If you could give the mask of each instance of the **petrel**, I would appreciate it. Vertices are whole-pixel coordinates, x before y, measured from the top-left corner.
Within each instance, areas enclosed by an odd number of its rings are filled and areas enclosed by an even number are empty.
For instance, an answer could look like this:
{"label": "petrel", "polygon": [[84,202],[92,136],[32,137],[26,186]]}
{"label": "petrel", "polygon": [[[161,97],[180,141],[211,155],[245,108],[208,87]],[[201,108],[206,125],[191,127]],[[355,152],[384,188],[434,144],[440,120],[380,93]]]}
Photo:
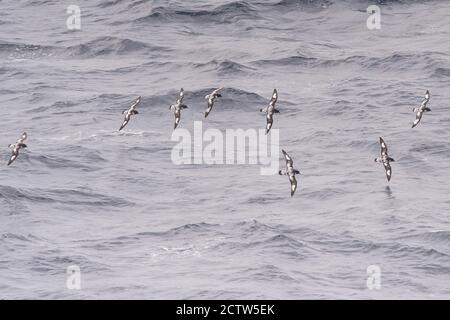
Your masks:
{"label": "petrel", "polygon": [[184,96],[184,91],[182,87],[180,91],[180,92],[175,104],[171,105],[169,108],[169,110],[174,110],[175,120],[174,125],[174,129],[176,129],[180,121],[181,115],[181,110],[184,109],[188,108],[189,107],[183,104],[182,103]]}
{"label": "petrel", "polygon": [[390,163],[396,161],[388,155],[388,148],[384,140],[380,137],[381,154],[381,158],[375,158],[374,161],[377,162],[381,162],[383,165],[385,169],[387,180],[390,181],[392,174],[392,169]]}
{"label": "petrel", "polygon": [[276,113],[280,113],[278,112],[280,111],[275,108],[275,102],[276,104],[278,98],[278,94],[276,89],[274,89],[271,100],[270,100],[269,104],[266,108],[260,109],[260,111],[266,113],[267,124],[266,125],[266,135],[268,134],[272,126],[273,122],[273,114]]}
{"label": "petrel", "polygon": [[424,99],[421,103],[420,107],[412,109],[414,110],[412,111],[416,113],[416,118],[413,123],[412,128],[416,127],[419,123],[421,120],[423,113],[431,111],[431,109],[427,107],[427,105],[430,99],[430,95],[428,89],[425,94],[425,98]]}
{"label": "petrel", "polygon": [[286,169],[284,170],[279,170],[279,175],[288,175],[291,186],[291,197],[293,196],[297,188],[297,181],[295,177],[295,174],[301,174],[299,170],[294,169],[293,165],[293,161],[291,157],[288,155],[286,151],[282,150],[282,152],[285,158],[286,162]]}
{"label": "petrel", "polygon": [[141,96],[139,96],[133,103],[128,110],[123,111],[122,115],[123,114],[125,115],[124,120],[119,130],[120,131],[127,125],[130,120],[132,115],[135,115],[139,113],[136,109],[136,106],[140,103],[141,99]]}
{"label": "petrel", "polygon": [[19,140],[14,144],[10,144],[8,147],[13,149],[12,152],[12,154],[9,161],[7,165],[9,166],[10,165],[16,160],[19,154],[19,151],[23,148],[27,148],[27,146],[24,142],[27,138],[27,134],[28,133],[24,132]]}
{"label": "petrel", "polygon": [[223,96],[219,93],[223,88],[224,87],[220,87],[212,92],[211,94],[205,96],[205,99],[207,99],[207,108],[205,112],[205,118],[208,116],[212,109],[214,104],[214,100],[218,97],[222,97]]}

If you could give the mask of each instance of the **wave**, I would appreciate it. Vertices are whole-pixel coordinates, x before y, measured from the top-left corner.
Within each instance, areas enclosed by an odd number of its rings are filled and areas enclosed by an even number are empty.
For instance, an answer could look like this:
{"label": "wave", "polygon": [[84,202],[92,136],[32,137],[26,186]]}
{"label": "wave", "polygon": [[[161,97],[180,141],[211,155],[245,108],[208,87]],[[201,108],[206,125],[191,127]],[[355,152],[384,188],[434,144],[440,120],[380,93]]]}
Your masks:
{"label": "wave", "polygon": [[103,158],[97,150],[88,149],[83,147],[75,146],[72,145],[67,147],[61,148],[62,152],[66,155],[70,153],[71,155],[70,161],[67,157],[61,157],[50,155],[34,155],[30,158],[30,162],[37,162],[41,165],[45,166],[52,170],[61,169],[67,169],[71,168],[85,172],[89,172],[98,171],[102,169],[101,163],[109,162],[104,158]]}
{"label": "wave", "polygon": [[450,68],[438,67],[440,68],[436,68],[432,76],[434,77],[441,78],[445,78],[447,81],[447,78],[450,78]]}
{"label": "wave", "polygon": [[236,62],[229,60],[212,60],[205,63],[195,63],[191,64],[194,69],[204,72],[209,72],[214,71],[221,75],[240,75],[248,73],[257,70],[255,69]]}
{"label": "wave", "polygon": [[41,250],[35,254],[31,255],[29,260],[27,262],[27,266],[31,271],[36,272],[57,275],[61,275],[61,270],[65,270],[70,266],[75,265],[80,266],[84,272],[97,272],[109,270],[111,268],[102,262],[98,261],[92,257],[88,257],[80,254],[73,254],[69,255],[57,249],[52,249],[48,250]]}
{"label": "wave", "polygon": [[428,73],[432,74],[436,72],[446,75],[447,69],[442,68],[442,64],[446,64],[446,55],[438,52],[428,52],[414,53],[407,52],[403,53],[394,53],[385,57],[373,57],[358,55],[351,56],[339,59],[326,59],[314,57],[309,57],[301,54],[273,59],[254,60],[251,64],[259,67],[266,66],[289,68],[295,66],[299,66],[307,68],[330,67],[336,67],[349,65],[358,66],[364,69],[376,70],[380,72],[385,72],[394,70],[399,71],[407,71],[415,68],[419,70],[427,70]]}
{"label": "wave", "polygon": [[52,56],[58,51],[57,47],[51,46],[47,46],[30,44],[16,43],[6,42],[0,41],[0,56],[6,57],[12,59],[32,59]]}
{"label": "wave", "polygon": [[[68,112],[66,109],[70,108],[75,107],[79,104],[78,103],[71,101],[57,101],[55,102],[49,106],[39,106],[29,110],[30,113],[39,113],[47,111],[52,111],[52,114],[56,113],[57,114]],[[56,111],[59,110],[61,111]]]}
{"label": "wave", "polygon": [[299,66],[297,65],[306,66],[319,66],[322,62],[318,59],[313,57],[309,57],[302,55],[296,55],[292,56],[284,57],[276,59],[266,59],[254,61],[251,63],[260,66]]}
{"label": "wave", "polygon": [[144,42],[125,38],[125,39],[109,36],[103,36],[86,42],[69,46],[47,46],[31,44],[26,44],[6,42],[0,42],[0,56],[16,59],[34,59],[50,57],[79,58],[88,58],[114,56],[120,56],[130,54],[134,54],[151,55],[155,56],[164,54],[172,50],[166,47],[151,45]]}
{"label": "wave", "polygon": [[426,248],[422,246],[413,246],[401,244],[395,244],[385,245],[381,246],[389,250],[389,255],[398,259],[416,257],[421,257],[425,259],[433,258],[437,259],[444,258],[450,262],[450,255],[442,252],[433,248]]}
{"label": "wave", "polygon": [[427,232],[414,235],[410,235],[397,238],[400,239],[410,239],[414,240],[431,242],[437,244],[446,245],[446,246],[450,245],[450,231],[434,231],[430,232]]}
{"label": "wave", "polygon": [[[98,7],[101,8],[107,8],[112,6],[116,6],[124,2],[123,0],[104,0],[100,2],[99,1]],[[126,2],[130,2],[129,0]],[[134,2],[133,0],[132,2]]]}
{"label": "wave", "polygon": [[317,8],[326,8],[334,4],[334,2],[330,0],[282,0],[272,5],[278,7],[285,7],[290,8],[294,6],[296,7],[300,6],[304,7]]}
{"label": "wave", "polygon": [[412,154],[418,154],[437,155],[441,155],[450,156],[450,149],[448,144],[443,142],[441,142],[435,141],[437,142],[422,143],[419,145],[413,146],[409,148],[409,153]]}
{"label": "wave", "polygon": [[25,236],[25,235],[18,234],[7,232],[5,233],[3,233],[0,238],[2,241],[2,242],[6,241],[10,241],[29,242],[35,242],[39,240],[38,238],[34,236],[29,234]]}
{"label": "wave", "polygon": [[189,22],[206,23],[204,22],[213,23],[233,23],[243,19],[259,19],[258,10],[253,5],[243,1],[237,1],[206,9],[191,10],[182,8],[177,8],[159,7],[153,8],[150,14],[144,17],[138,18],[135,22],[159,22],[163,21],[168,22]]}
{"label": "wave", "polygon": [[128,39],[123,39],[115,37],[105,36],[107,37],[100,37],[88,42],[68,47],[64,50],[66,55],[86,58],[95,57],[110,56],[131,54],[135,54],[139,53],[145,55],[153,53],[157,53],[159,54],[170,51],[168,48],[160,46],[155,46],[139,41]]}
{"label": "wave", "polygon": [[11,200],[20,201],[29,201],[35,203],[56,203],[74,206],[110,207],[124,207],[131,206],[134,204],[124,199],[116,197],[109,196],[93,192],[84,188],[82,189],[22,189],[6,186],[0,186],[0,197]]}
{"label": "wave", "polygon": [[[269,225],[255,220],[232,223],[222,224],[216,224],[204,222],[192,223],[186,224],[163,231],[155,232],[142,232],[131,235],[121,236],[110,240],[115,240],[140,239],[148,237],[157,237],[163,239],[173,239],[177,237],[185,238],[188,237],[215,235],[219,237],[226,234],[238,234],[239,238],[248,239],[254,239],[254,244],[267,244],[290,243],[289,245],[301,247],[305,246],[305,241],[295,239],[305,236],[310,237],[314,236],[323,237],[323,235],[307,228],[294,228],[284,225]],[[262,237],[267,239],[261,240]]]}
{"label": "wave", "polygon": [[321,246],[323,250],[332,253],[340,253],[361,252],[374,254],[380,252],[383,254],[399,260],[406,260],[411,259],[415,260],[419,258],[426,260],[430,258],[443,259],[449,259],[450,255],[434,248],[428,248],[424,246],[406,244],[398,241],[400,239],[405,239],[409,237],[405,237],[399,238],[391,242],[374,242],[369,240],[356,238],[349,236],[343,236],[338,239],[340,240],[332,239],[315,244]]}
{"label": "wave", "polygon": [[259,244],[263,244],[266,246],[270,247],[274,246],[275,247],[279,247],[291,249],[297,249],[305,247],[306,245],[304,242],[297,240],[290,236],[282,234],[277,234],[273,236],[272,236],[267,239],[257,243]]}

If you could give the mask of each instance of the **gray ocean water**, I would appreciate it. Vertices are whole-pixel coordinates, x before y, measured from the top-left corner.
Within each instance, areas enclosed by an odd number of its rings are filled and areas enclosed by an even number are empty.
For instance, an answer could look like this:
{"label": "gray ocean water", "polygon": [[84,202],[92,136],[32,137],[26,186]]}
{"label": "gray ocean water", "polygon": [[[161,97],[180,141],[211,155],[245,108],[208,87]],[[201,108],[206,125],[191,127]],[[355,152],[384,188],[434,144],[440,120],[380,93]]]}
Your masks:
{"label": "gray ocean water", "polygon": [[[0,298],[5,299],[412,299],[450,299],[450,1],[310,1],[288,0],[230,1],[221,0],[173,1],[90,1],[0,0],[0,103],[1,109],[0,168]],[[182,86],[189,109],[183,111],[180,127],[192,131],[194,122],[203,120],[206,93],[220,85],[226,88],[202,128],[264,129],[265,120],[258,110],[266,105],[275,87],[279,95],[273,129],[280,129],[280,147],[287,150],[302,173],[297,192],[291,199],[286,176],[263,176],[256,165],[175,165],[171,162],[173,115],[168,109]],[[384,137],[394,158],[392,180],[388,184],[382,165],[372,162],[380,154],[379,137]],[[28,147],[10,167],[5,166],[11,153],[7,146],[17,140],[24,130],[28,133]],[[410,110],[420,104],[427,89],[431,92],[430,109],[416,129],[410,129],[415,114]],[[139,94],[143,98],[138,114],[122,132],[118,133],[124,111]],[[67,30],[67,7],[73,3],[81,7],[81,31]],[[66,269],[73,264],[81,268],[81,290],[66,288]],[[369,30],[366,25],[370,3],[381,7],[381,30]],[[380,267],[380,289],[369,290],[367,283],[367,266]],[[285,165],[280,152],[280,166]]]}

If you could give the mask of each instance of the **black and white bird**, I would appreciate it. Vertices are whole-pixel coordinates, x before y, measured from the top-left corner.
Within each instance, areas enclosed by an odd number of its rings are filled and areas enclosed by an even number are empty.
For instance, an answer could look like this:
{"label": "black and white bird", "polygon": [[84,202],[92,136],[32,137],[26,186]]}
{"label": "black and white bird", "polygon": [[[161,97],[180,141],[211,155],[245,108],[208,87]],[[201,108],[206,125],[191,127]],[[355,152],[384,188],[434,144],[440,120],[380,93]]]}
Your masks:
{"label": "black and white bird", "polygon": [[205,98],[207,101],[207,108],[205,112],[205,118],[208,116],[212,109],[214,104],[215,99],[223,96],[219,93],[223,88],[224,87],[220,87],[212,92],[211,94],[205,96]]}
{"label": "black and white bird", "polygon": [[288,175],[291,187],[291,197],[293,196],[297,188],[297,181],[295,177],[295,174],[301,174],[299,170],[294,169],[293,165],[293,161],[289,154],[286,153],[286,151],[282,150],[282,152],[285,158],[286,162],[286,169],[284,170],[279,170],[279,175]]}
{"label": "black and white bird", "polygon": [[139,96],[133,103],[128,110],[123,111],[124,116],[124,120],[119,130],[120,131],[128,124],[130,120],[132,115],[135,115],[139,113],[136,109],[136,107],[141,101],[141,96]]}
{"label": "black and white bird", "polygon": [[387,180],[390,181],[392,176],[392,169],[390,163],[396,161],[388,155],[388,148],[384,140],[380,137],[381,157],[379,158],[375,158],[374,161],[383,164],[386,174]]}
{"label": "black and white bird", "polygon": [[184,109],[188,108],[189,107],[183,104],[182,103],[184,96],[184,91],[182,87],[180,91],[180,92],[175,104],[171,105],[169,108],[169,110],[174,110],[175,121],[174,124],[174,129],[176,129],[180,121],[181,117],[181,110]]}
{"label": "black and white bird", "polygon": [[274,89],[271,100],[270,100],[269,104],[266,108],[260,109],[260,111],[266,113],[266,121],[267,119],[266,128],[266,135],[268,134],[272,126],[273,122],[273,114],[276,113],[280,113],[278,112],[280,111],[275,108],[275,102],[276,104],[278,98],[278,94],[276,89]]}
{"label": "black and white bird", "polygon": [[28,133],[24,132],[19,140],[14,144],[11,144],[7,147],[12,148],[12,154],[9,161],[7,165],[9,166],[10,165],[16,160],[19,154],[19,151],[23,148],[27,148],[27,145],[24,143],[27,138],[27,134]]}
{"label": "black and white bird", "polygon": [[421,103],[420,107],[416,108],[413,108],[413,112],[417,113],[416,114],[416,118],[413,123],[412,128],[416,127],[420,122],[422,118],[423,113],[431,111],[431,110],[427,105],[430,99],[430,94],[428,90],[427,90],[425,94],[425,98],[424,99]]}

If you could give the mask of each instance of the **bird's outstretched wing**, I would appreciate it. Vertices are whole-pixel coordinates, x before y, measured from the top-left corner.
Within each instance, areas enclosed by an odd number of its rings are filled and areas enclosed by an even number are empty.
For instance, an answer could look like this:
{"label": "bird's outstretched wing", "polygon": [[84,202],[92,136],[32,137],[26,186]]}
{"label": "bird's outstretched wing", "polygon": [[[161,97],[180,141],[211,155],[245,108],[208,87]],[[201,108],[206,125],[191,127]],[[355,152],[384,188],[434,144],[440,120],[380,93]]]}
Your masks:
{"label": "bird's outstretched wing", "polygon": [[430,94],[428,90],[427,90],[419,108],[420,111],[423,111],[426,107],[426,106],[428,103],[430,99]]}
{"label": "bird's outstretched wing", "polygon": [[269,103],[270,105],[274,105],[277,101],[278,97],[277,89],[274,89],[271,99]]}
{"label": "bird's outstretched wing", "polygon": [[272,104],[276,103],[278,99],[278,94],[277,89],[274,89],[270,102]]}
{"label": "bird's outstretched wing", "polygon": [[205,118],[207,117],[212,110],[213,104],[214,103],[210,103],[208,99],[208,106],[205,112]]}
{"label": "bird's outstretched wing", "polygon": [[426,99],[427,103],[430,98],[430,94],[428,89],[425,94],[425,101]]}
{"label": "bird's outstretched wing", "polygon": [[128,124],[129,120],[127,119],[125,119],[122,124],[119,130],[120,131]]}
{"label": "bird's outstretched wing", "polygon": [[10,166],[16,159],[18,155],[18,154],[13,153],[9,160],[7,165]]}
{"label": "bird's outstretched wing", "polygon": [[210,95],[215,96],[224,88],[222,87],[215,89],[212,93],[212,94]]}
{"label": "bird's outstretched wing", "polygon": [[387,180],[390,181],[392,174],[392,169],[390,164],[389,161],[385,161],[384,160],[383,165],[385,169]]}
{"label": "bird's outstretched wing", "polygon": [[181,90],[180,90],[178,99],[176,100],[176,104],[181,104],[183,100],[184,96],[184,90],[182,87]]}
{"label": "bird's outstretched wing", "polygon": [[420,122],[422,117],[423,111],[419,109],[416,114],[416,118],[413,123],[412,128],[416,127]]}
{"label": "bird's outstretched wing", "polygon": [[385,142],[381,136],[380,138],[381,154],[382,157],[388,155],[388,148]]}
{"label": "bird's outstretched wing", "polygon": [[141,101],[141,96],[139,96],[133,103],[130,107],[130,110],[134,110],[136,107]]}
{"label": "bird's outstretched wing", "polygon": [[273,124],[273,119],[272,115],[268,114],[266,118],[267,118],[266,123],[266,135],[268,134],[271,129],[271,128]]}
{"label": "bird's outstretched wing", "polygon": [[27,138],[28,137],[26,132],[24,132],[21,137],[17,142],[17,144],[22,144]]}
{"label": "bird's outstretched wing", "polygon": [[293,176],[289,176],[290,183],[291,185],[291,197],[293,196],[297,188],[297,181],[295,177],[295,175],[291,175]]}
{"label": "bird's outstretched wing", "polygon": [[175,115],[174,128],[175,129],[176,129],[180,121],[180,115]]}
{"label": "bird's outstretched wing", "polygon": [[285,158],[286,162],[287,169],[288,168],[293,168],[293,160],[285,150],[282,150],[282,152]]}

